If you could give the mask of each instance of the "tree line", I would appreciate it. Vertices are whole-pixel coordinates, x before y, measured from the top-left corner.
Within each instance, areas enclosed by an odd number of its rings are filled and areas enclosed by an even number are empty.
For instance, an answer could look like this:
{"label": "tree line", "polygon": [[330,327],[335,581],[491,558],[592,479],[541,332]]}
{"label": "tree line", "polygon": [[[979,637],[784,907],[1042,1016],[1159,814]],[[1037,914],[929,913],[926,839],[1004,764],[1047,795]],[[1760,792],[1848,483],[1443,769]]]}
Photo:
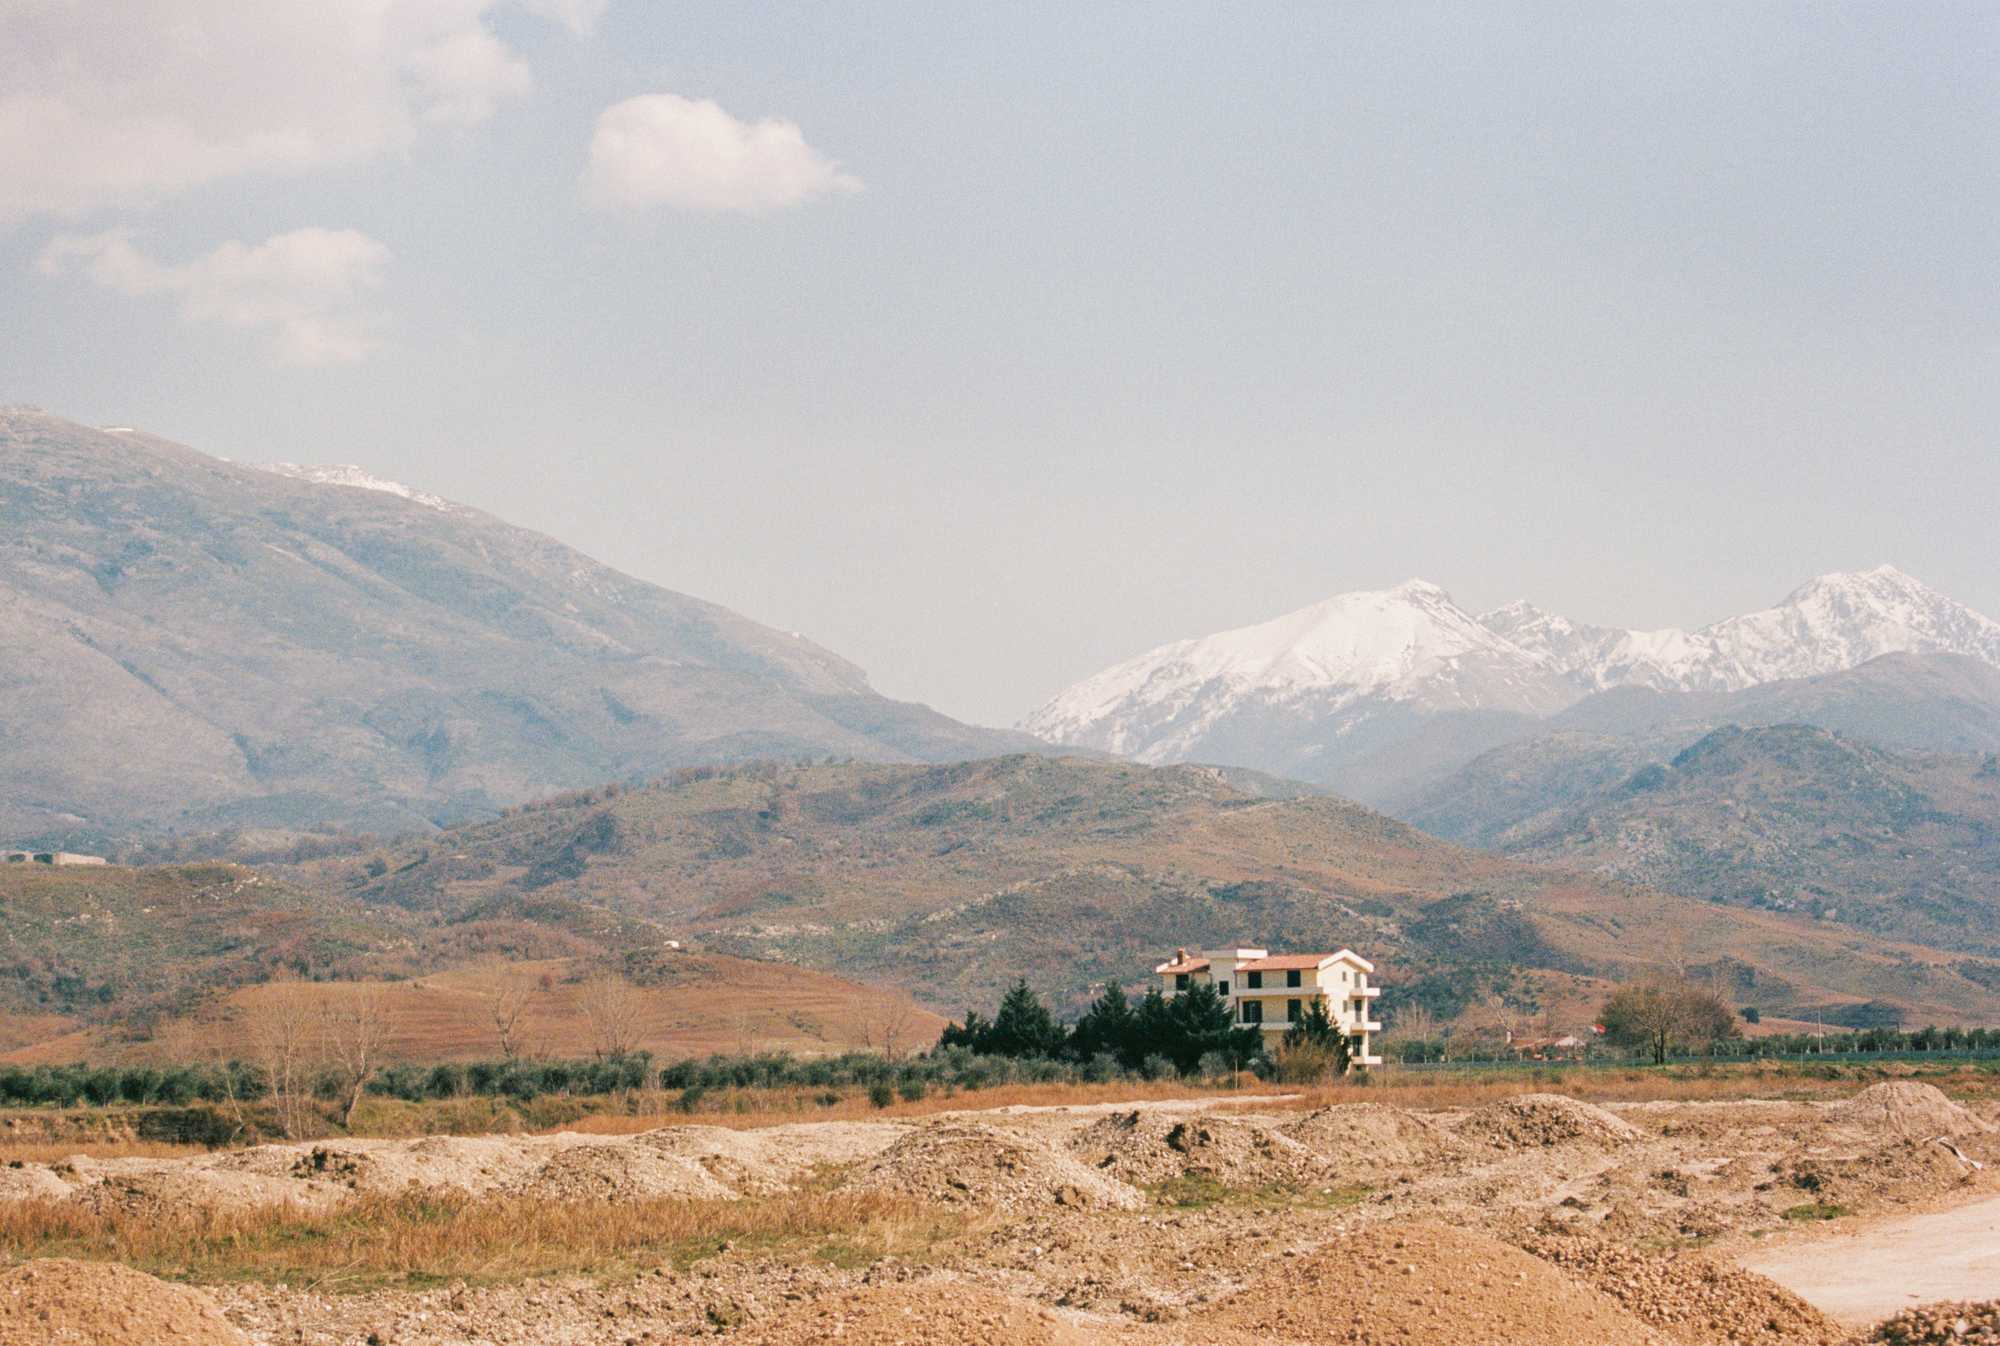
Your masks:
{"label": "tree line", "polygon": [[1155,984],[1134,1004],[1118,983],[1111,983],[1071,1026],[1060,1024],[1023,979],[1007,992],[990,1020],[970,1010],[962,1021],[946,1026],[939,1047],[964,1049],[976,1055],[1092,1064],[1101,1075],[1192,1076],[1251,1070],[1271,1077],[1305,1079],[1347,1073],[1352,1064],[1351,1040],[1332,1021],[1322,1000],[1314,999],[1301,1019],[1291,1024],[1275,1052],[1268,1051],[1260,1027],[1236,1025],[1229,1000],[1208,983],[1196,983],[1168,998]]}

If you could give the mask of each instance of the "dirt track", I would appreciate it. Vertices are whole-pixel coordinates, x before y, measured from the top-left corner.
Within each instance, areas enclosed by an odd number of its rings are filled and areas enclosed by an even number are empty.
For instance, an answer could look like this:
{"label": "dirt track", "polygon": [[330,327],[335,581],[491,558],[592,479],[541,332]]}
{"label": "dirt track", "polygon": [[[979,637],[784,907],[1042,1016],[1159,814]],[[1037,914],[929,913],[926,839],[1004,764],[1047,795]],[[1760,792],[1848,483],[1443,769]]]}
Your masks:
{"label": "dirt track", "polygon": [[1739,1265],[1777,1281],[1836,1319],[1857,1325],[1872,1322],[1918,1304],[2000,1297],[2000,1198],[1990,1198],[1957,1209],[1889,1220],[1833,1236],[1750,1253],[1739,1258]]}

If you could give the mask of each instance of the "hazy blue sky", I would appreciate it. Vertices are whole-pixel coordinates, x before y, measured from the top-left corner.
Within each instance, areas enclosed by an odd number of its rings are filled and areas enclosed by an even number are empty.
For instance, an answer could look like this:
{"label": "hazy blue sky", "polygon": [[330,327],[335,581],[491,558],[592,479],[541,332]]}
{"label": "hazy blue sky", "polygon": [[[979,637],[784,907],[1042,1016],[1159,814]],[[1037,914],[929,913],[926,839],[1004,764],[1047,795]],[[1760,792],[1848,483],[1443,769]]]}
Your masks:
{"label": "hazy blue sky", "polygon": [[869,668],[878,687],[982,722],[1010,722],[1072,679],[1165,640],[1264,618],[1341,590],[1426,576],[1477,608],[1522,595],[1579,619],[1623,625],[1697,624],[1772,601],[1812,573],[1890,561],[1996,616],[2000,611],[2000,6],[1970,5],[741,5],[612,0],[130,0],[0,0],[0,395],[97,423],[135,424],[232,458],[357,463],[553,534],[627,571],[811,636]]}

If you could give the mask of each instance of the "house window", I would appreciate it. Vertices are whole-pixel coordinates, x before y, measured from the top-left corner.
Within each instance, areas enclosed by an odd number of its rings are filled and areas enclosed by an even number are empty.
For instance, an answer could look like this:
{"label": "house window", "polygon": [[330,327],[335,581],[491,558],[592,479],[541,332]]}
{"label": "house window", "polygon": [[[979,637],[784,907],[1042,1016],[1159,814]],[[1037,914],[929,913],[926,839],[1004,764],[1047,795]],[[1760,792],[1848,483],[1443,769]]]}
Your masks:
{"label": "house window", "polygon": [[1254,1024],[1261,1023],[1263,1006],[1261,1001],[1251,1000],[1243,1002],[1243,1010],[1242,1021],[1247,1024]]}
{"label": "house window", "polygon": [[1250,989],[1261,989],[1263,984],[1261,971],[1251,971],[1246,974],[1246,986]]}
{"label": "house window", "polygon": [[1300,998],[1288,999],[1287,1006],[1287,1017],[1289,1022],[1299,1022],[1303,1016],[1303,1002]]}
{"label": "house window", "polygon": [[1177,990],[1187,990],[1190,984],[1190,975],[1186,973],[1180,973],[1175,975],[1175,986]]}
{"label": "house window", "polygon": [[1302,983],[1302,975],[1299,969],[1289,969],[1286,975],[1286,987],[1291,988],[1299,988]]}
{"label": "house window", "polygon": [[1225,979],[1218,982],[1219,994],[1225,997],[1230,994],[1230,985],[1228,980]]}

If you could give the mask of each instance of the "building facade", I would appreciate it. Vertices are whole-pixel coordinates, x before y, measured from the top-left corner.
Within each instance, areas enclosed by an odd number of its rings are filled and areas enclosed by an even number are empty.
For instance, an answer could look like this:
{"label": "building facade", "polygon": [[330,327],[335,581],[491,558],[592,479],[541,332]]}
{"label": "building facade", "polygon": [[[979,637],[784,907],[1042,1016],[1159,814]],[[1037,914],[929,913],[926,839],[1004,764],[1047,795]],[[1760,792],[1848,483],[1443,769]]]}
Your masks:
{"label": "building facade", "polygon": [[1303,1017],[1316,1000],[1324,1005],[1329,1019],[1352,1039],[1354,1064],[1368,1066],[1381,1065],[1381,1058],[1372,1052],[1372,1035],[1383,1027],[1373,1017],[1374,1003],[1381,991],[1369,983],[1375,966],[1348,948],[1334,953],[1274,954],[1259,948],[1230,948],[1192,952],[1184,947],[1154,969],[1167,997],[1196,984],[1210,984],[1229,1007],[1237,1025],[1259,1027],[1267,1050],[1274,1050],[1291,1023]]}

